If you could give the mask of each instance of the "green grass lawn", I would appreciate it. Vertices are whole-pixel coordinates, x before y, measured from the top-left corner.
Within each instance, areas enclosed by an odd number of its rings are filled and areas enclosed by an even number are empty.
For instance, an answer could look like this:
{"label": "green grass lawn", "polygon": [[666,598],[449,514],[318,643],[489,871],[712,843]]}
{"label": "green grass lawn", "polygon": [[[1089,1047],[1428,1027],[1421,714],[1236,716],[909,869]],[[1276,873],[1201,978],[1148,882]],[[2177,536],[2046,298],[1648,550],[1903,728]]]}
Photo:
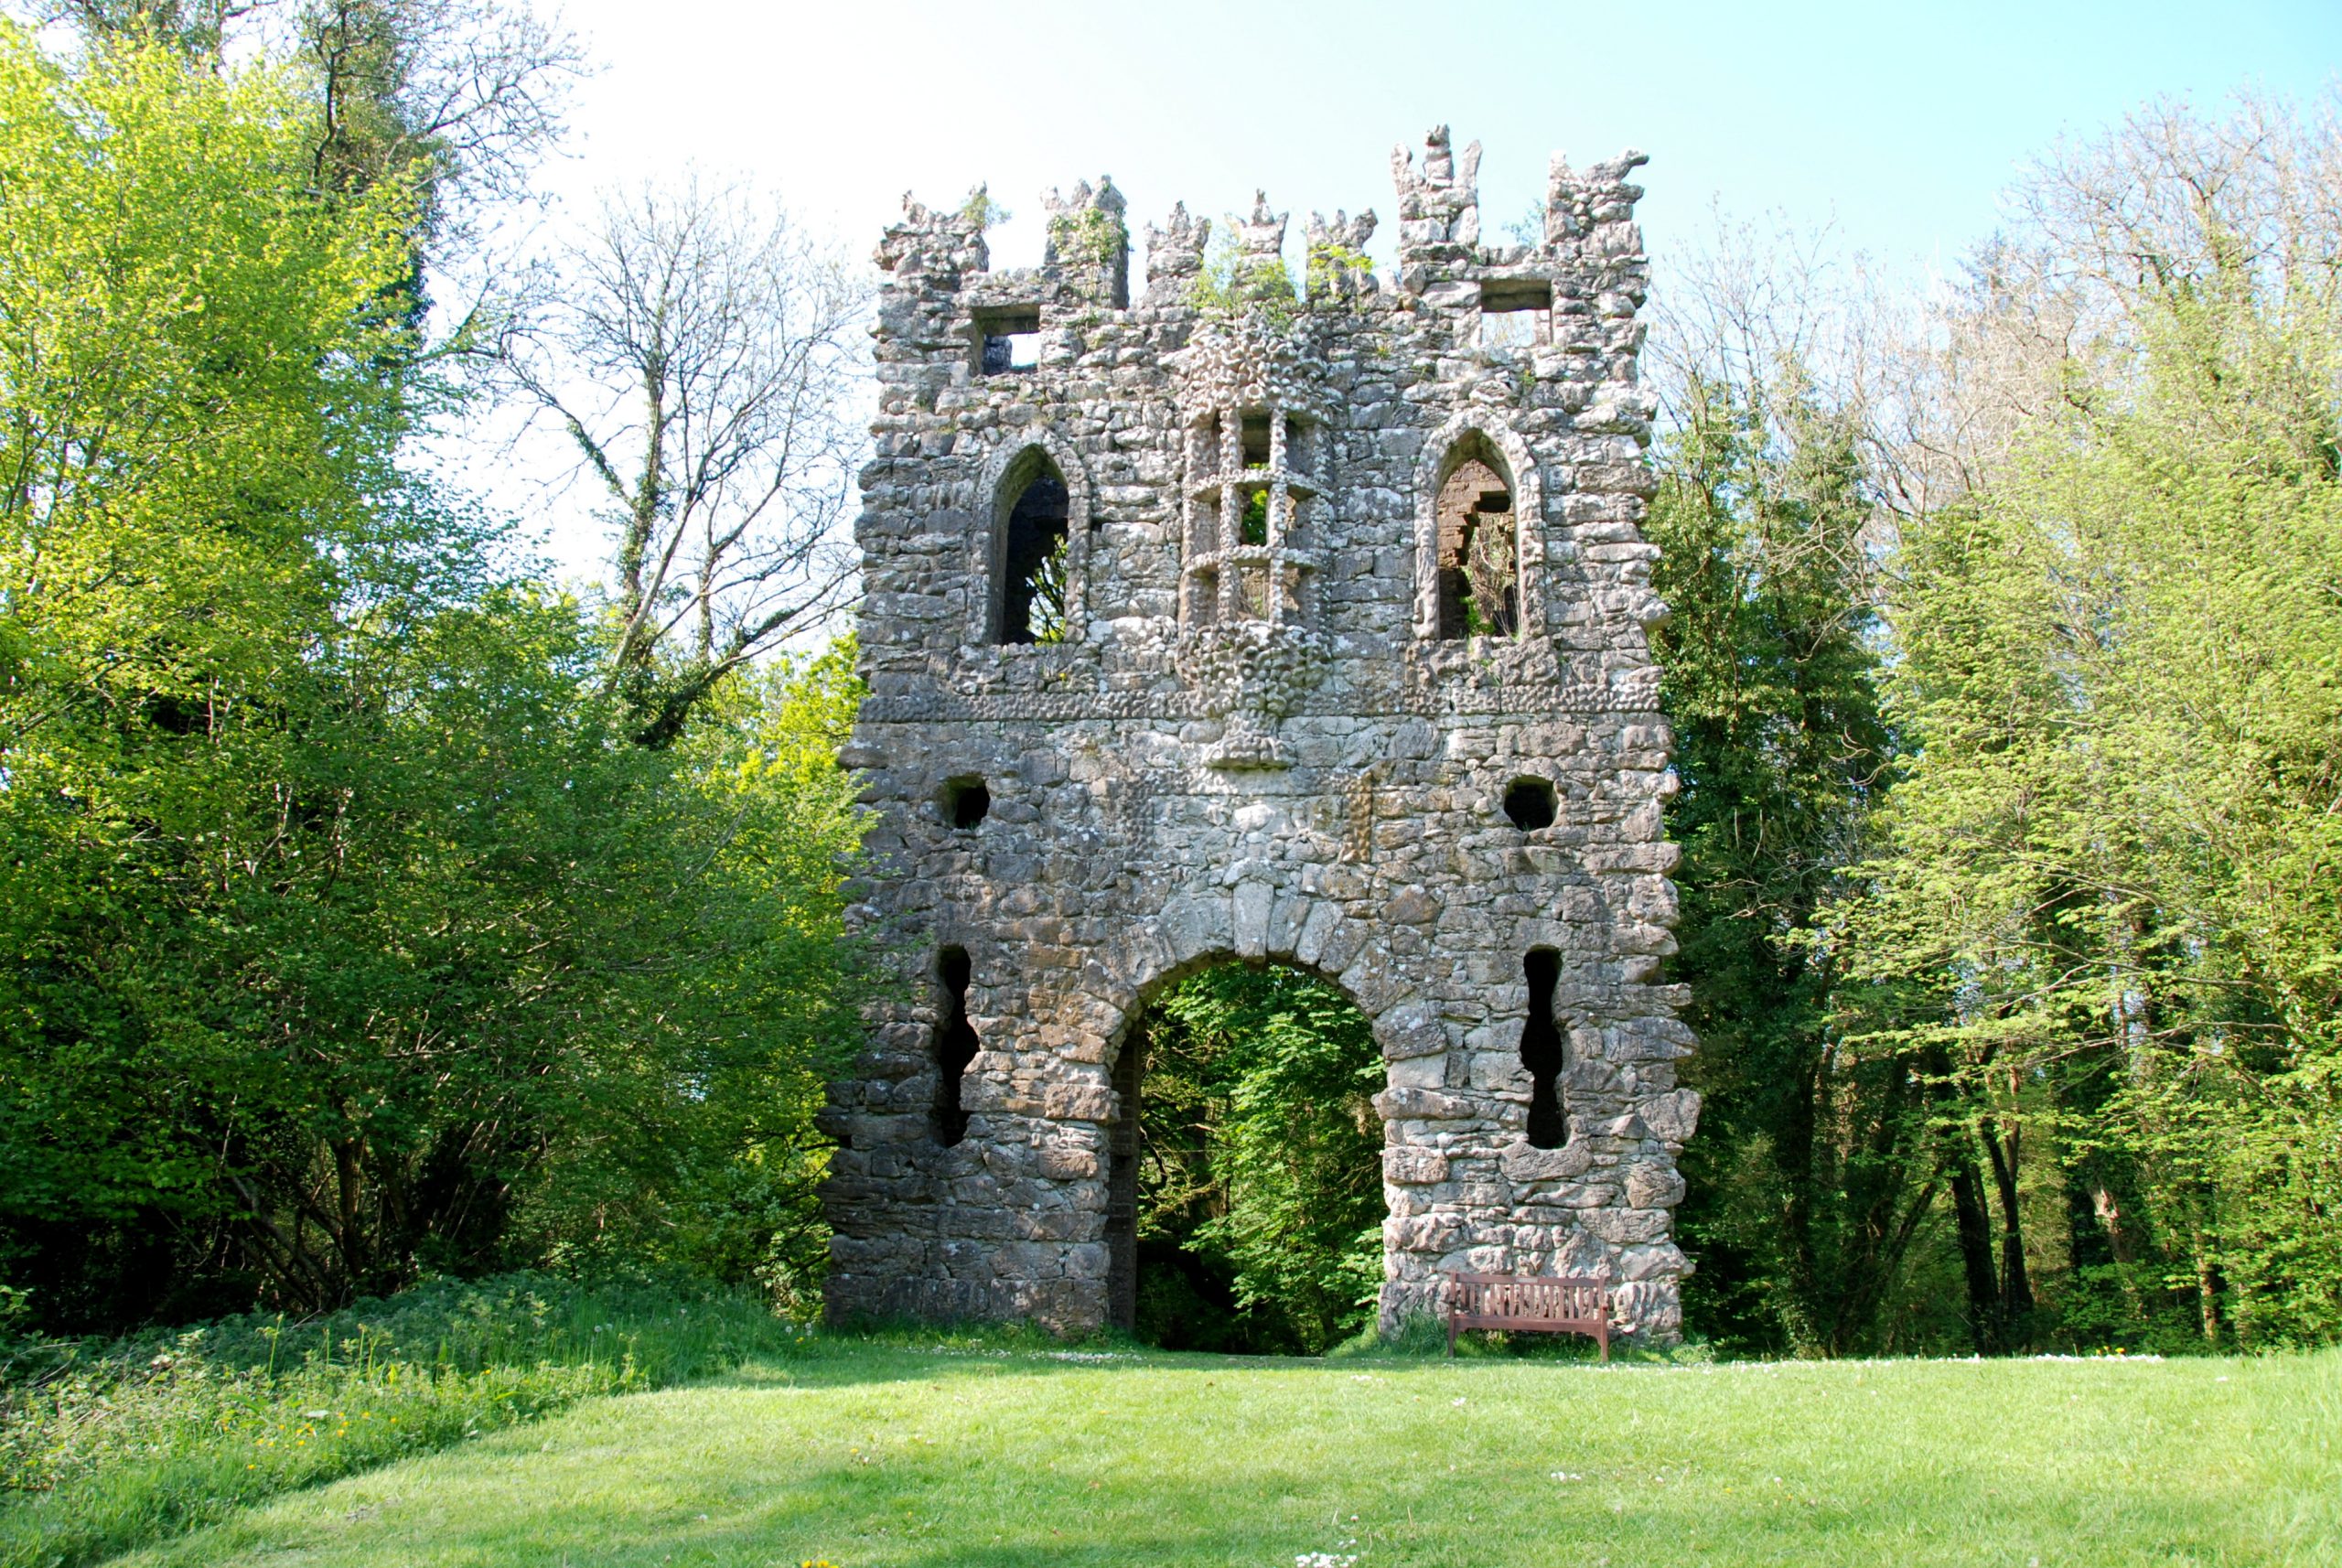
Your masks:
{"label": "green grass lawn", "polygon": [[834,1564],[1291,1564],[1305,1552],[1357,1558],[1358,1565],[1915,1564],[2342,1563],[2342,1353],[2249,1360],[1620,1365],[1519,1359],[1298,1361],[818,1341],[711,1383],[584,1403],[554,1417],[276,1501],[125,1563],[394,1565]]}

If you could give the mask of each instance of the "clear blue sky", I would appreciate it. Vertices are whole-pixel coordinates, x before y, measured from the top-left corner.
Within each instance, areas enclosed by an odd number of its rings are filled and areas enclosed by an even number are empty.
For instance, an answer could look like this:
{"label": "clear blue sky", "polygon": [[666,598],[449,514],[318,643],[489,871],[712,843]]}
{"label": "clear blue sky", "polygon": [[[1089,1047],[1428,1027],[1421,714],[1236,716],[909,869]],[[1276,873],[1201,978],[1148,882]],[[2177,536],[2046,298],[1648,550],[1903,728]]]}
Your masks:
{"label": "clear blue sky", "polygon": [[1072,4],[1072,0],[568,0],[567,13],[604,67],[580,101],[575,158],[550,174],[570,194],[693,159],[714,170],[757,174],[865,255],[907,187],[929,202],[954,201],[982,178],[1019,219],[994,240],[996,265],[1037,260],[1041,189],[1110,172],[1130,198],[1134,231],[1180,199],[1203,216],[1247,207],[1256,184],[1302,228],[1309,209],[1375,208],[1386,255],[1394,215],[1388,150],[1441,121],[1484,145],[1483,208],[1491,231],[1540,199],[1547,152],[1563,148],[1582,165],[1634,145],[1652,155],[1642,216],[1655,252],[1700,230],[1713,198],[1743,217],[1778,211],[1803,225],[1832,219],[1849,244],[1886,261],[1945,266],[1995,224],[1995,197],[2023,159],[2066,133],[2090,134],[2151,96],[2185,94],[2208,107],[2247,82],[2304,97],[2326,91],[2342,69],[2342,0],[2002,4],[1586,3],[1271,3]]}

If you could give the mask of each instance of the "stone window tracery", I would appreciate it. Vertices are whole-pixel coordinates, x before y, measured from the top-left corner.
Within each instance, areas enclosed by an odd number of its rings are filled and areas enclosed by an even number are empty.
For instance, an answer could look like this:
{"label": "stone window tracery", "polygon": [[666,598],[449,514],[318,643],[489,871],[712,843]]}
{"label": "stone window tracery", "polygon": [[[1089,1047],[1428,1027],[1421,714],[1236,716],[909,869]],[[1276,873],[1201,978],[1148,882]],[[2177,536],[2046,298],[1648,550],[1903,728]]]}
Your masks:
{"label": "stone window tracery", "polygon": [[1312,459],[1316,428],[1306,417],[1272,403],[1262,405],[1232,404],[1212,411],[1190,428],[1188,531],[1183,570],[1184,619],[1192,627],[1250,621],[1295,625],[1306,615],[1316,555],[1308,547],[1313,514],[1323,502]]}

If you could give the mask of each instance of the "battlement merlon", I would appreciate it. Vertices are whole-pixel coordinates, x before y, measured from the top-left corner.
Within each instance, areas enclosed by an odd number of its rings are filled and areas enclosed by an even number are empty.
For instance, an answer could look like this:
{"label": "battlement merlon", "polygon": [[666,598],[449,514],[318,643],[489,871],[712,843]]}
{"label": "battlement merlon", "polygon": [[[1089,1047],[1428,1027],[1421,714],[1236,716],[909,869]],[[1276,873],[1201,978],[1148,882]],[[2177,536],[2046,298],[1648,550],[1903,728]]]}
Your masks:
{"label": "battlement merlon", "polygon": [[1151,224],[1147,227],[1146,303],[1153,307],[1184,303],[1190,295],[1203,269],[1205,252],[1211,229],[1209,219],[1191,219],[1183,202],[1177,202],[1162,230]]}
{"label": "battlement merlon", "polygon": [[1063,198],[1053,188],[1043,199],[1049,214],[1041,273],[1044,278],[1091,304],[1119,308],[1128,307],[1129,232],[1125,220],[1126,201],[1106,175],[1094,190],[1086,180],[1077,184],[1070,198]]}
{"label": "battlement merlon", "polygon": [[979,209],[985,191],[980,187],[967,206],[956,210],[932,209],[920,203],[908,190],[903,197],[904,219],[885,230],[873,260],[899,287],[956,289],[963,274],[987,271],[990,261]]}

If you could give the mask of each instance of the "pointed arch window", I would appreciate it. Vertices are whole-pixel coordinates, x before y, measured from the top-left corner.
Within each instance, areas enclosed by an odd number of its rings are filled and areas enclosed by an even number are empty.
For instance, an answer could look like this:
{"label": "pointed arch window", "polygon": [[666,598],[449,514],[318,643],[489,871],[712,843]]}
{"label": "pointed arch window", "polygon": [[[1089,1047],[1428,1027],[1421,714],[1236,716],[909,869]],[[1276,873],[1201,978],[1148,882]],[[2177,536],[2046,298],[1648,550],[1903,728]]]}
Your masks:
{"label": "pointed arch window", "polygon": [[1071,624],[1070,500],[1065,478],[1045,452],[1035,446],[1022,453],[1004,473],[996,499],[992,578],[991,640],[1003,644],[1054,643],[1069,640]]}
{"label": "pointed arch window", "polygon": [[1513,480],[1503,457],[1486,438],[1474,434],[1460,439],[1445,460],[1434,506],[1437,613],[1436,632],[1445,640],[1479,636],[1515,637],[1522,626],[1520,532]]}

